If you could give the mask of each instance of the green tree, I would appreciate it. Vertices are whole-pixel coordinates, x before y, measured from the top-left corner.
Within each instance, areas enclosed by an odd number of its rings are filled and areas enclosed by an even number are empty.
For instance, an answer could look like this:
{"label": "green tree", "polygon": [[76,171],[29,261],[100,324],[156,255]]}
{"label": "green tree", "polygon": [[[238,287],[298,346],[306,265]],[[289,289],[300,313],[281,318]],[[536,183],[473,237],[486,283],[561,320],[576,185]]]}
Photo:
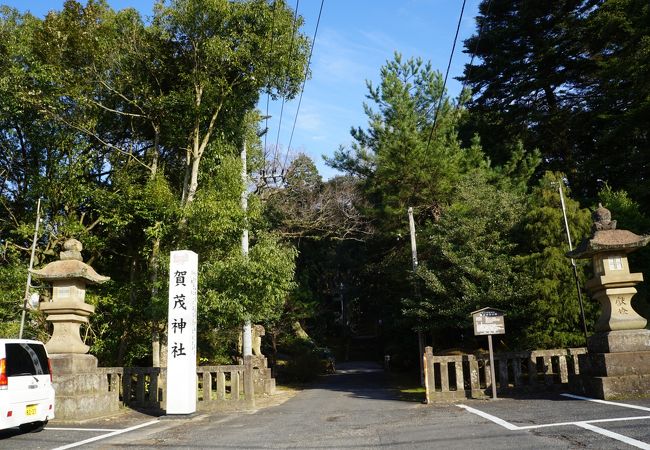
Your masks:
{"label": "green tree", "polygon": [[[105,2],[90,0],[86,5],[68,0],[61,11],[51,13],[43,20],[4,8],[0,25],[3,72],[0,76],[1,101],[0,197],[9,219],[1,222],[3,246],[22,255],[5,259],[16,267],[25,259],[36,197],[43,196],[47,229],[39,240],[38,266],[55,258],[57,246],[67,237],[78,237],[85,245],[84,255],[100,273],[111,275],[112,281],[88,297],[98,307],[88,332],[94,339],[93,349],[108,363],[147,363],[153,352],[156,363],[164,315],[166,253],[181,246],[198,252],[202,259],[207,296],[225,303],[208,302],[216,311],[227,310],[228,278],[244,267],[235,259],[245,218],[238,203],[243,187],[240,174],[239,149],[246,139],[254,159],[261,151],[251,113],[261,92],[291,97],[297,93],[304,76],[308,40],[293,26],[293,13],[284,2],[205,0],[183,0],[158,3],[152,21],[145,24],[135,10],[112,11]],[[255,318],[275,309],[278,299],[292,288],[293,253],[265,231],[258,202],[252,199],[249,215],[252,224],[251,277],[240,276],[249,287],[238,294],[248,296],[242,304]],[[200,323],[203,330],[214,329],[214,314],[206,314]],[[263,260],[276,261],[263,273]]]}
{"label": "green tree", "polygon": [[650,140],[647,131],[650,126],[650,57],[650,5],[646,2],[634,0],[606,0],[589,17],[586,24],[585,37],[588,43],[589,53],[596,67],[593,73],[588,74],[589,80],[588,112],[593,123],[589,131],[591,140],[595,141],[595,149],[584,153],[584,167],[593,178],[586,181],[593,183],[595,178],[605,181],[613,188],[627,191],[639,204],[643,213],[648,214],[650,193],[645,182],[648,176]]}
{"label": "green tree", "polygon": [[624,189],[645,206],[648,193],[643,182],[646,178],[648,138],[644,130],[648,129],[648,61],[650,10],[646,2],[633,0],[569,0],[530,3],[522,1],[485,0],[480,4],[476,27],[481,31],[465,41],[465,51],[475,57],[475,63],[466,66],[463,79],[473,93],[464,130],[467,135],[480,134],[486,153],[498,165],[509,158],[509,146],[502,144],[522,140],[526,149],[538,148],[544,156],[539,170],[563,171],[572,180],[574,195],[589,202],[594,200],[603,181],[618,189]]}
{"label": "green tree", "polygon": [[[560,173],[546,172],[532,192],[527,203],[526,213],[523,217],[523,232],[520,236],[523,268],[530,281],[523,291],[526,299],[521,312],[524,341],[520,345],[529,348],[545,348],[579,346],[585,346],[585,341],[573,271],[570,260],[565,255],[569,250],[560,202],[559,187],[566,177]],[[591,218],[588,210],[580,207],[578,202],[570,198],[570,191],[564,188],[567,217],[572,239],[575,245],[590,234]],[[588,332],[592,330],[596,305],[590,302],[584,290],[589,261],[576,260],[581,291],[582,289]]]}
{"label": "green tree", "polygon": [[[384,225],[393,227],[402,220],[408,206],[418,207],[422,215],[435,215],[437,210],[446,200],[464,165],[477,160],[477,147],[461,148],[457,138],[455,126],[462,110],[457,110],[442,90],[442,75],[420,59],[410,59],[403,61],[399,53],[381,69],[378,87],[368,82],[368,99],[373,103],[364,103],[364,109],[368,118],[368,129],[353,128],[351,132],[354,142],[350,149],[339,149],[328,163],[333,167],[361,178],[372,204],[374,212]],[[433,107],[441,96],[445,98],[439,112]],[[432,134],[433,122],[437,113],[436,128]]]}
{"label": "green tree", "polygon": [[466,66],[463,79],[474,95],[470,104],[472,128],[481,134],[487,154],[498,164],[503,164],[510,157],[503,142],[523,141],[525,148],[539,148],[545,157],[544,168],[575,167],[577,146],[581,137],[579,133],[580,105],[585,98],[580,74],[589,63],[580,34],[585,16],[594,2],[586,0],[568,0],[530,4],[522,1],[496,1],[482,1],[476,26],[482,31],[465,41],[465,52],[477,57],[475,64]]}
{"label": "green tree", "polygon": [[[458,340],[461,334],[467,334],[469,312],[488,306],[504,310],[512,321],[520,320],[520,312],[524,303],[526,287],[531,281],[522,269],[517,244],[514,239],[526,209],[525,197],[526,183],[512,183],[496,170],[483,167],[468,172],[460,178],[454,189],[451,201],[442,211],[439,219],[428,224],[421,232],[426,238],[420,238],[420,264],[417,275],[424,281],[420,298],[411,296],[404,300],[404,312],[417,323],[419,328],[433,330],[438,338],[436,345],[451,345],[450,336]],[[516,336],[515,332],[508,337]]]}
{"label": "green tree", "polygon": [[[466,147],[462,146],[457,136],[457,124],[465,111],[445,95],[441,74],[419,59],[404,60],[398,53],[380,69],[380,81],[376,86],[368,82],[368,103],[363,105],[369,120],[367,128],[354,128],[351,132],[354,142],[351,148],[340,148],[328,164],[357,178],[368,205],[364,209],[376,232],[363,244],[353,251],[357,258],[348,270],[353,276],[343,281],[359,307],[356,326],[360,329],[370,329],[372,324],[381,321],[384,339],[382,345],[395,356],[401,349],[417,342],[411,334],[413,328],[421,325],[424,320],[403,317],[401,299],[415,294],[411,275],[411,256],[407,216],[408,207],[414,207],[418,229],[428,223],[439,219],[453,198],[455,187],[467,172],[489,164],[484,159],[477,139]],[[435,107],[442,96],[440,111]]]}
{"label": "green tree", "polygon": [[266,186],[261,193],[264,200],[264,215],[269,224],[284,240],[292,243],[299,250],[295,277],[296,287],[287,298],[283,306],[282,315],[278,319],[265,322],[267,333],[271,338],[273,355],[278,351],[298,353],[313,352],[317,344],[339,345],[338,335],[342,328],[340,285],[349,281],[345,275],[347,264],[346,253],[373,232],[363,213],[366,203],[357,180],[350,176],[339,176],[324,182],[313,162],[307,155],[299,154],[289,165],[280,185],[273,187]]}

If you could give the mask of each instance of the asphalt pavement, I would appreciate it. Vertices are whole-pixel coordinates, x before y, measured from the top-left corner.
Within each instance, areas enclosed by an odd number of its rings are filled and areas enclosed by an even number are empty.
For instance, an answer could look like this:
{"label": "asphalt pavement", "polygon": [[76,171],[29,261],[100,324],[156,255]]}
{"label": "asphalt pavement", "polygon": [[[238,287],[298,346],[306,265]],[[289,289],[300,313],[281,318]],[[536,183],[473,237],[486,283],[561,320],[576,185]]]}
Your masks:
{"label": "asphalt pavement", "polygon": [[230,414],[223,413],[197,414],[187,418],[158,418],[134,414],[102,422],[85,423],[79,426],[50,424],[43,432],[24,435],[0,431],[0,448],[36,448],[53,449],[82,448],[105,449],[127,448],[132,449],[158,448],[189,449],[257,449],[280,448],[321,449],[503,449],[578,448],[609,449],[650,448],[650,400],[606,402],[558,394],[544,396],[490,400],[467,400],[459,402],[428,405],[413,401],[404,401],[397,390],[389,385],[387,376],[377,365],[370,363],[338,364],[336,374],[326,376],[280,405],[263,408],[253,412]]}

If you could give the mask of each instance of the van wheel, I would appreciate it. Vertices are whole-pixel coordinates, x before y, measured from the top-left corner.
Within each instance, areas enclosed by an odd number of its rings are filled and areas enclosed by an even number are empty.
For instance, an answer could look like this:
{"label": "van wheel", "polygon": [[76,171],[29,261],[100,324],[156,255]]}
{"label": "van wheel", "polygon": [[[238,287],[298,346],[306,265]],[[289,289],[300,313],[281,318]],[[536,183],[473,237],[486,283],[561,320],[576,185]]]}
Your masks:
{"label": "van wheel", "polygon": [[47,420],[43,421],[39,421],[31,423],[19,425],[19,429],[24,433],[33,433],[42,431],[48,422]]}

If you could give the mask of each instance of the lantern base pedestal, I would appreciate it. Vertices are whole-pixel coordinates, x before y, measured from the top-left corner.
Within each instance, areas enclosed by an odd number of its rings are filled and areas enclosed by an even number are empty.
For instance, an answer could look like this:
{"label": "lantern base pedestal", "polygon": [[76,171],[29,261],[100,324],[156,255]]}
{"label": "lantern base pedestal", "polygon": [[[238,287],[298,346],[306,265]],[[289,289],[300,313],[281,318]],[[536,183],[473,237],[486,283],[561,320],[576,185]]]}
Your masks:
{"label": "lantern base pedestal", "polygon": [[634,399],[639,398],[647,398],[650,387],[650,374],[640,375],[633,375],[606,377],[594,377],[581,374],[571,376],[570,381],[571,391],[575,394],[597,399],[608,400]]}
{"label": "lantern base pedestal", "polygon": [[588,338],[587,347],[589,353],[612,353],[625,352],[650,351],[650,330],[642,329],[637,329],[633,330],[623,330],[603,332],[598,332]]}
{"label": "lantern base pedestal", "polygon": [[110,415],[118,412],[120,407],[119,394],[119,387],[114,383],[109,383],[108,373],[97,367],[97,358],[88,354],[49,354],[53,375],[53,384],[56,394],[55,412],[57,420],[77,422],[87,419]]}
{"label": "lantern base pedestal", "polygon": [[574,393],[604,400],[640,398],[646,397],[650,391],[650,330],[623,330],[597,333],[590,337],[588,343],[588,353],[579,355],[579,364],[580,374],[572,376],[570,380],[571,389]]}
{"label": "lantern base pedestal", "polygon": [[[250,357],[253,368],[253,373],[254,391],[256,394],[261,393],[265,395],[272,395],[275,393],[276,385],[276,381],[272,374],[272,370],[268,366],[267,358],[262,355],[254,355]],[[238,357],[238,363],[244,365],[244,358]]]}

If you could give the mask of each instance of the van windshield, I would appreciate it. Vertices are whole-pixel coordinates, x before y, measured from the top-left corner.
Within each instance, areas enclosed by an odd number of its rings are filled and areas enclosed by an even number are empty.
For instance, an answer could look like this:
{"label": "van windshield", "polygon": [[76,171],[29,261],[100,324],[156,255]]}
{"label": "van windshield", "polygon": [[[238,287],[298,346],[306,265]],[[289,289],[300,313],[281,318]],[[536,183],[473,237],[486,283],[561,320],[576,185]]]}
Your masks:
{"label": "van windshield", "polygon": [[6,373],[8,377],[15,376],[44,375],[49,374],[49,369],[46,352],[42,344],[22,343],[7,343],[5,347],[6,349]]}

